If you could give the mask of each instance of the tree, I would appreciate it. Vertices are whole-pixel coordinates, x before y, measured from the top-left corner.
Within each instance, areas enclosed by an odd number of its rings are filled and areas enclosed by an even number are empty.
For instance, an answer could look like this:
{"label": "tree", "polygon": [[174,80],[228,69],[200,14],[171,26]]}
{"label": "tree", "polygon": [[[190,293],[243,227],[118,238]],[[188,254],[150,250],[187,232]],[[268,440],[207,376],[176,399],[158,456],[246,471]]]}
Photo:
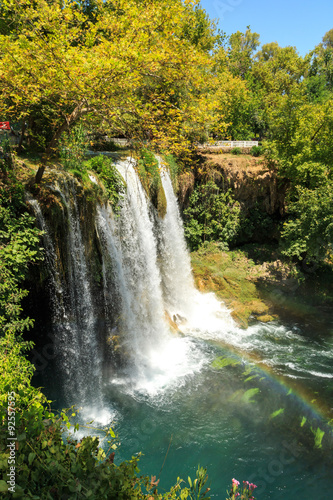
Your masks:
{"label": "tree", "polygon": [[282,96],[290,93],[291,89],[300,83],[306,72],[308,61],[299,56],[295,47],[279,47],[277,43],[271,43],[262,46],[262,49],[256,55],[256,61],[252,67],[251,75],[253,86],[256,90],[264,90],[264,94],[266,101],[271,101],[271,105]]}
{"label": "tree", "polygon": [[183,26],[182,35],[185,40],[190,41],[190,43],[208,53],[214,50],[216,46],[219,46],[222,40],[223,36],[216,31],[216,23],[209,18],[205,10],[200,5],[196,5],[194,9],[191,3],[186,3],[186,18]]}
{"label": "tree", "polygon": [[300,260],[304,259],[309,262],[319,262],[323,260],[327,257],[328,251],[332,252],[333,244],[333,185],[331,181],[314,189],[310,189],[299,187],[297,189],[297,199],[289,205],[288,209],[290,216],[289,220],[284,224],[282,232],[283,244],[283,252],[290,257],[294,257]]}
{"label": "tree", "polygon": [[244,79],[252,66],[253,56],[254,52],[260,44],[259,39],[259,34],[251,31],[249,25],[244,33],[238,31],[229,36],[227,52],[228,60],[228,65],[231,72],[234,76],[239,76]]}
{"label": "tree", "polygon": [[325,33],[325,34],[323,37],[322,42],[323,46],[325,49],[329,48],[333,48],[333,29],[332,29]]}
{"label": "tree", "polygon": [[275,112],[273,116],[272,134],[274,138],[270,143],[272,157],[279,166],[279,176],[289,184],[287,203],[287,210],[288,218],[283,226],[282,235],[285,254],[292,257],[319,261],[325,258],[332,248],[332,184],[333,170],[332,166],[333,154],[333,122],[332,99],[326,102],[309,102],[303,85],[284,98]]}
{"label": "tree", "polygon": [[250,121],[252,95],[245,80],[233,75],[227,70],[217,76],[217,87],[215,96],[217,101],[216,106],[217,119],[215,124],[213,125],[212,130],[215,136],[220,138],[234,140],[243,140],[250,139],[253,135],[252,127]]}
{"label": "tree", "polygon": [[154,0],[146,4],[132,0],[120,0],[115,4],[110,0],[104,2],[96,0],[88,10],[87,4],[65,0],[61,2],[38,0],[32,4],[26,0],[7,0],[6,8],[15,23],[15,30],[9,34],[0,36],[0,110],[13,120],[26,120],[32,117],[36,107],[49,107],[49,127],[52,138],[44,148],[44,156],[35,180],[40,181],[50,155],[55,149],[62,133],[82,119],[95,126],[102,124],[105,131],[123,135],[141,141],[153,138],[154,143],[164,148],[175,142],[178,147],[186,138],[190,124],[195,123],[202,127],[206,117],[202,84],[207,74],[210,60],[200,48],[200,34],[195,38],[195,42],[184,38],[189,16],[194,16],[192,4],[188,2],[184,5],[181,0],[161,1]]}
{"label": "tree", "polygon": [[[309,72],[309,76],[312,80],[312,81],[317,83],[317,88],[322,86],[322,90],[319,95],[322,99],[323,94],[325,98],[328,96],[326,91],[333,92],[333,30],[329,30],[324,36],[321,43],[310,53],[311,58],[312,58]],[[316,89],[317,95],[320,91]]]}
{"label": "tree", "polygon": [[239,203],[234,200],[230,191],[222,192],[213,180],[211,180],[206,183],[196,187],[191,196],[189,202],[189,207],[184,211],[185,219],[185,235],[192,250],[197,250],[202,243],[208,241],[219,241],[227,245],[234,240],[240,225],[240,208]]}

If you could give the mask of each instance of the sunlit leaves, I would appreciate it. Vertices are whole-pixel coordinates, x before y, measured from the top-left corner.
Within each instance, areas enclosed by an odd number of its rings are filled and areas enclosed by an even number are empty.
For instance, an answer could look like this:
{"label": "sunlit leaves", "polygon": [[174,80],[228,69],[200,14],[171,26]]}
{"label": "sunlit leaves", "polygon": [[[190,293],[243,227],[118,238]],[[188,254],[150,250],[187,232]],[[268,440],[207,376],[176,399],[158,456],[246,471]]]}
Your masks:
{"label": "sunlit leaves", "polygon": [[[118,0],[116,8],[112,2],[97,2],[89,9],[75,2],[51,3],[39,0],[33,4],[19,0],[8,0],[8,7],[15,18],[16,30],[1,37],[2,58],[0,64],[1,90],[0,111],[15,120],[33,116],[35,111],[33,105],[43,106],[43,102],[57,112],[50,115],[49,126],[55,136],[61,127],[68,126],[85,115],[87,120],[116,135],[123,134],[137,140],[151,139],[160,148],[170,148],[178,141],[178,148],[185,148],[188,132],[185,123],[202,128],[207,116],[207,106],[203,106],[205,68],[209,67],[209,58],[201,48],[198,37],[211,37],[210,21],[190,4],[184,5],[181,1],[140,3],[133,0]],[[189,20],[198,15],[198,23],[204,23],[206,32],[202,33],[199,27],[195,43],[186,32]]]}
{"label": "sunlit leaves", "polygon": [[232,358],[224,357],[218,357],[213,361],[211,366],[216,369],[221,369],[228,366],[233,366],[238,365],[241,363],[240,362]]}
{"label": "sunlit leaves", "polygon": [[15,178],[11,171],[5,179],[0,180],[0,335],[10,332],[19,335],[27,328],[31,327],[33,323],[29,318],[21,319],[22,308],[21,302],[28,293],[20,288],[20,284],[26,276],[29,264],[40,261],[42,257],[42,252],[40,246],[40,230],[34,227],[34,218],[28,214],[23,201],[23,186]]}
{"label": "sunlit leaves", "polygon": [[325,431],[322,431],[319,427],[316,429],[315,429],[311,427],[311,430],[314,436],[314,444],[315,448],[322,448],[322,441],[325,434]]}
{"label": "sunlit leaves", "polygon": [[185,217],[185,235],[193,251],[198,248],[202,242],[209,241],[219,241],[226,244],[230,243],[236,235],[240,224],[240,208],[239,203],[234,200],[230,191],[224,192],[212,181],[208,182],[197,187],[193,192],[189,201],[189,207],[184,211]]}
{"label": "sunlit leaves", "polygon": [[283,408],[281,408],[271,413],[270,418],[271,419],[273,419],[280,415],[284,413],[285,409]]}

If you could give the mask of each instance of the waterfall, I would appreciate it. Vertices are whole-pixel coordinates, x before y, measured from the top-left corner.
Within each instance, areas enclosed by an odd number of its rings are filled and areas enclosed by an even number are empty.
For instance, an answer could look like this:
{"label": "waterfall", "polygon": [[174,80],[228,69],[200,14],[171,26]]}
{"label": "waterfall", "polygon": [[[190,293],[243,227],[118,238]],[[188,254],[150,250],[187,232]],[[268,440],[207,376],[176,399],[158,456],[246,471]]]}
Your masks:
{"label": "waterfall", "polygon": [[[27,201],[33,209],[35,214],[38,225],[43,232],[42,238],[45,251],[45,259],[50,279],[51,287],[50,300],[51,298],[52,330],[52,338],[55,344],[55,349],[57,356],[57,368],[60,375],[66,383],[64,389],[65,394],[72,397],[74,393],[74,384],[73,359],[77,359],[78,346],[76,337],[72,335],[73,325],[70,321],[67,309],[68,304],[66,298],[66,293],[64,289],[64,280],[59,271],[60,267],[58,257],[52,239],[49,227],[42,212],[40,205],[38,201],[29,197]],[[69,344],[68,339],[71,338],[71,347],[65,348]],[[47,337],[51,337],[50,332]],[[69,387],[73,389],[69,391]]]}
{"label": "waterfall", "polygon": [[66,210],[68,218],[67,264],[68,270],[67,282],[68,290],[68,300],[66,316],[70,318],[70,328],[62,328],[60,349],[64,362],[64,369],[66,377],[65,385],[66,391],[73,403],[96,405],[101,404],[102,378],[102,355],[98,340],[97,321],[92,296],[88,269],[80,223],[80,216],[74,180],[69,179],[65,181],[58,191]]}
{"label": "waterfall", "polygon": [[[65,404],[83,404],[96,405],[101,403],[101,394],[102,380],[101,375],[102,358],[98,341],[98,334],[88,275],[88,270],[80,225],[80,220],[74,180],[61,178],[61,187],[52,190],[60,196],[63,206],[64,222],[68,230],[65,245],[67,249],[65,261],[60,264],[50,230],[37,200],[31,199],[27,200],[34,210],[38,224],[43,231],[43,241],[47,266],[52,288],[51,300],[53,337],[55,344],[57,367],[62,382]],[[67,269],[67,276],[64,275],[64,269]]]}
{"label": "waterfall", "polygon": [[[127,196],[121,201],[120,214],[115,217],[109,207],[104,208],[98,207],[97,224],[97,229],[104,249],[103,253],[104,267],[107,271],[104,281],[105,286],[114,288],[112,298],[117,297],[120,306],[117,324],[114,328],[114,333],[121,343],[122,349],[129,358],[139,374],[146,371],[161,350],[161,346],[168,338],[168,329],[164,319],[164,308],[161,287],[161,278],[157,262],[157,251],[152,222],[149,215],[149,207],[147,198],[130,160],[123,162],[118,162],[117,167],[126,182],[127,188]],[[103,294],[109,298],[110,294]]]}
{"label": "waterfall", "polygon": [[190,333],[205,338],[210,337],[234,335],[235,324],[228,309],[219,301],[213,293],[202,294],[195,288],[192,273],[189,253],[186,245],[182,221],[176,197],[174,193],[168,170],[163,169],[161,178],[167,201],[167,212],[164,219],[158,221],[159,231],[159,242],[161,257],[161,267],[165,305],[168,312],[178,325],[180,330],[186,333]]}
{"label": "waterfall", "polygon": [[50,231],[42,212],[40,205],[37,200],[32,198],[29,196],[27,200],[29,204],[33,209],[38,225],[43,232],[43,241],[45,252],[45,259],[51,281],[53,295],[52,296],[53,324],[56,325],[63,321],[63,318],[66,317],[63,299],[63,288],[60,274],[58,270],[58,260],[54,246],[50,235]]}
{"label": "waterfall", "polygon": [[[95,228],[90,228],[89,238],[98,238],[100,266],[102,273],[101,282],[95,286],[98,296],[93,296],[91,266],[87,261],[87,240],[83,239],[81,215],[77,195],[76,180],[62,174],[52,189],[61,204],[67,231],[61,254],[63,262],[59,263],[52,238],[37,202],[32,202],[39,224],[44,231],[44,241],[50,275],[54,290],[53,305],[53,326],[66,404],[78,404],[88,407],[102,407],[103,384],[121,383],[134,390],[147,391],[151,394],[175,383],[200,370],[207,361],[196,347],[194,337],[207,338],[208,332],[225,331],[233,324],[230,316],[213,294],[202,294],[195,289],[178,206],[168,171],[163,171],[161,178],[167,201],[167,211],[164,219],[160,219],[142,187],[132,158],[115,163],[126,184],[126,195],[121,199],[118,213],[114,213],[108,204],[96,207]],[[178,326],[178,334],[174,333],[175,322]],[[180,331],[192,335],[181,336]]]}
{"label": "waterfall", "polygon": [[[103,268],[107,272],[103,282],[107,289],[104,295],[107,304],[106,311],[115,306],[110,303],[110,299],[118,304],[117,320],[111,332],[117,349],[119,345],[127,363],[127,374],[126,383],[130,386],[129,379],[136,388],[141,388],[153,392],[176,379],[201,368],[202,361],[191,355],[191,341],[172,335],[165,315],[166,307],[163,281],[166,275],[171,279],[179,270],[173,269],[171,273],[163,272],[162,262],[164,257],[159,253],[158,234],[160,229],[152,208],[135,170],[132,159],[116,162],[117,169],[127,184],[127,195],[120,203],[120,213],[115,216],[108,206],[98,208],[96,224],[103,251]],[[180,245],[186,255],[185,242],[181,240]],[[191,283],[190,265],[188,260],[189,283]],[[112,288],[112,294],[108,291]]]}
{"label": "waterfall", "polygon": [[159,249],[161,257],[160,262],[163,292],[166,308],[171,317],[176,319],[182,317],[186,317],[189,315],[195,295],[195,288],[191,269],[190,256],[186,246],[184,235],[183,226],[178,207],[177,200],[174,193],[171,180],[168,171],[162,169],[161,179],[167,202],[167,212],[165,216],[162,220],[158,220],[158,227]]}

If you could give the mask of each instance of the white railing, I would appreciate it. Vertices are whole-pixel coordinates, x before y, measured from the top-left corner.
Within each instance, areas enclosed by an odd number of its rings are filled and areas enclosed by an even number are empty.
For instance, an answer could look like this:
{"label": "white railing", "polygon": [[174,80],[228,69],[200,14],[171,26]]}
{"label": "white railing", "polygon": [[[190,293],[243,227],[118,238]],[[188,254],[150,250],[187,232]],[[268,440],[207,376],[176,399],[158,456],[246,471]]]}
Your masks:
{"label": "white railing", "polygon": [[234,148],[232,147],[249,148],[254,146],[258,146],[258,141],[218,141],[209,143],[201,144],[198,146],[202,148],[211,147],[227,147]]}
{"label": "white railing", "polygon": [[128,139],[122,138],[109,138],[107,139],[111,141],[115,144],[119,146],[124,146],[122,147],[129,145],[129,143]]}

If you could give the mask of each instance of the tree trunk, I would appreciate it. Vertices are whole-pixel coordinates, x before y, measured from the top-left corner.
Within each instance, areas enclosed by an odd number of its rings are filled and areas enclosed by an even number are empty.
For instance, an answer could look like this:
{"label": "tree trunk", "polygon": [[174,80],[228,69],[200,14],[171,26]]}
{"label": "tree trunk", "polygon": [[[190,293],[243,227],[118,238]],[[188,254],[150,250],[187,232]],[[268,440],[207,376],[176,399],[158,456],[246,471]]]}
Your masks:
{"label": "tree trunk", "polygon": [[20,153],[21,153],[23,141],[26,128],[26,125],[24,120],[22,126],[21,131],[21,135],[18,146],[17,152]]}

